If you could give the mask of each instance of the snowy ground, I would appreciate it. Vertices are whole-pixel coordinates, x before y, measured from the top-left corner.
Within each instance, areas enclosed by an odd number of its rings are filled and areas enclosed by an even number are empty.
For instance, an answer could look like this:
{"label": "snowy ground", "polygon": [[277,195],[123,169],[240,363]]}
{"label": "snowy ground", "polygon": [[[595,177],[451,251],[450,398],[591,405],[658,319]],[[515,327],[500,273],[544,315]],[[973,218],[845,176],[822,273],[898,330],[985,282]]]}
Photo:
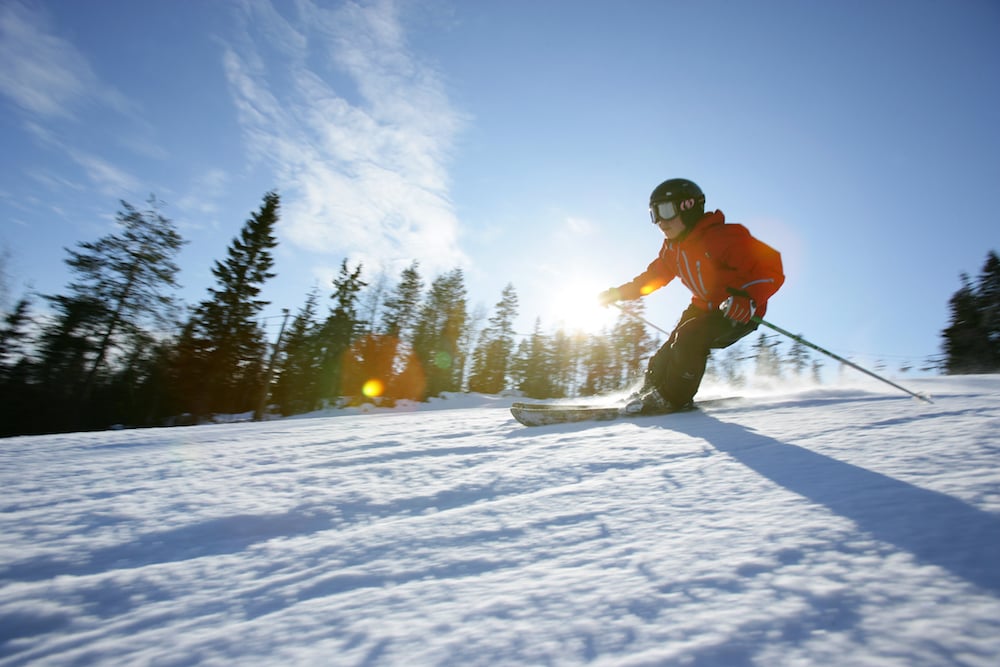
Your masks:
{"label": "snowy ground", "polygon": [[931,406],[878,387],[799,390],[751,398],[705,411],[625,422],[526,428],[514,423],[501,400],[475,397],[476,407],[294,419],[273,422],[0,439],[0,665],[683,665],[723,667],[801,665],[999,665],[1000,653],[1000,376],[908,380],[936,397]]}

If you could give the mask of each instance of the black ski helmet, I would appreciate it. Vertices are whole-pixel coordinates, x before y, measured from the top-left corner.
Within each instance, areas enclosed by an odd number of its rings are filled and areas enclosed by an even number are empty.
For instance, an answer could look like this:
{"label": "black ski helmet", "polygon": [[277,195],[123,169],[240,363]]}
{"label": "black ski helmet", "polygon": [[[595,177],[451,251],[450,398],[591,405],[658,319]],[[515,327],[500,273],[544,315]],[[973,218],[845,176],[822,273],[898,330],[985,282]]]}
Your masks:
{"label": "black ski helmet", "polygon": [[690,180],[680,178],[676,178],[662,182],[651,193],[649,202],[651,209],[654,204],[668,201],[673,203],[680,212],[681,218],[685,226],[690,229],[694,224],[704,216],[706,198],[699,186]]}

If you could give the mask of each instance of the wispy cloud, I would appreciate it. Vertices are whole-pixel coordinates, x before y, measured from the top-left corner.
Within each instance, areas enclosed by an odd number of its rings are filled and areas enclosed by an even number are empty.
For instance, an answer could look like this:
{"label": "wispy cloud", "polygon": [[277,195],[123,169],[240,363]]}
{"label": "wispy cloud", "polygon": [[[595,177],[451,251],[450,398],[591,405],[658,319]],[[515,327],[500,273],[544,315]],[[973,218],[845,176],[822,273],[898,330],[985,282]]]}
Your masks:
{"label": "wispy cloud", "polygon": [[247,0],[242,4],[243,34],[225,50],[224,68],[251,156],[274,165],[284,203],[283,225],[290,241],[302,248],[364,261],[368,267],[392,268],[417,258],[430,270],[451,268],[466,262],[459,244],[459,224],[449,198],[448,166],[454,142],[465,120],[449,101],[438,73],[409,49],[394,1],[346,2],[334,10],[319,7],[307,0],[295,4],[295,16],[282,16],[268,0]]}
{"label": "wispy cloud", "polygon": [[[78,148],[62,138],[58,134],[35,122],[27,122],[24,127],[39,143],[55,150],[75,163],[89,180],[91,186],[95,187],[104,195],[118,198],[143,192],[143,186],[137,178],[103,158],[89,151]],[[43,183],[47,182],[51,185],[68,185],[71,181],[65,177],[52,176],[48,179],[35,179]],[[62,189],[53,186],[53,190]],[[81,190],[78,186],[72,189]]]}
{"label": "wispy cloud", "polygon": [[121,110],[127,109],[130,105],[121,94],[100,81],[81,52],[71,43],[53,33],[44,14],[15,1],[0,3],[0,92],[25,111],[47,117],[70,117],[76,109],[85,104],[95,102]]}
{"label": "wispy cloud", "polygon": [[210,168],[197,173],[187,191],[176,200],[176,205],[182,216],[177,221],[179,226],[182,230],[191,229],[200,229],[207,226],[211,228],[218,226],[218,218],[223,211],[218,202],[225,193],[230,184],[230,177],[227,171],[216,168]]}
{"label": "wispy cloud", "polygon": [[142,187],[139,181],[135,177],[99,156],[76,150],[71,150],[69,155],[84,171],[92,182],[98,186],[102,193],[110,197],[122,197],[124,193],[137,193],[141,191]]}
{"label": "wispy cloud", "polygon": [[[69,158],[79,167],[91,186],[105,195],[116,197],[132,195],[144,189],[138,179],[107,159],[81,146],[88,142],[80,141],[79,118],[90,107],[119,114],[136,122],[135,105],[113,87],[103,82],[90,65],[86,56],[69,41],[59,36],[45,12],[35,6],[9,0],[0,4],[0,94],[8,98],[24,115],[23,129],[35,140]],[[54,190],[61,190],[75,178],[51,174],[47,181]],[[135,148],[135,152],[153,154],[158,151],[150,141]]]}

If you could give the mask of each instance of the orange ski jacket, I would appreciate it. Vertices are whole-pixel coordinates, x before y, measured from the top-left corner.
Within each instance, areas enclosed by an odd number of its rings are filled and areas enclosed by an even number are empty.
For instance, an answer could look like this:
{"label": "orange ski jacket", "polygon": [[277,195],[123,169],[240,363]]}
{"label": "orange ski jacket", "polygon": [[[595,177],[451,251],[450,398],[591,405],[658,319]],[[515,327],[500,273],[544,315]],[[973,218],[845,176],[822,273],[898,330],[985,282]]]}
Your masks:
{"label": "orange ski jacket", "polygon": [[784,277],[780,253],[751,235],[744,225],[725,223],[724,213],[717,211],[704,215],[685,236],[676,241],[665,240],[656,259],[652,261],[643,273],[617,288],[621,299],[633,300],[659,289],[677,278],[693,293],[692,304],[706,311],[716,310],[730,295],[749,296],[756,304],[756,316],[763,316],[766,311],[767,300],[783,285]]}

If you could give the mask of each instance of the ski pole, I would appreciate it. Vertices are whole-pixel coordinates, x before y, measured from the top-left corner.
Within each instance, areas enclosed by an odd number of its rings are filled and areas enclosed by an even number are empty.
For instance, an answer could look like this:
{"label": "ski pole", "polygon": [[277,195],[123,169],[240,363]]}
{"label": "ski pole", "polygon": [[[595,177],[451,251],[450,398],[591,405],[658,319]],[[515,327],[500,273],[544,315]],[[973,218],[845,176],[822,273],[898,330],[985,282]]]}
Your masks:
{"label": "ski pole", "polygon": [[[756,316],[751,321],[770,328],[812,349],[828,356],[865,374],[892,386],[912,396],[928,403],[934,403],[927,395],[914,392],[871,371],[786,330]],[[634,313],[615,302],[613,305],[628,316],[640,321],[654,329],[669,336],[669,332],[657,326],[645,318]]]}
{"label": "ski pole", "polygon": [[618,303],[612,303],[612,305],[625,314],[641,322],[655,330],[661,332],[669,337],[671,333],[659,327],[647,319],[629,310]]}
{"label": "ski pole", "polygon": [[770,328],[786,336],[799,343],[828,356],[869,376],[892,386],[912,396],[928,403],[934,403],[928,396],[910,390],[859,365],[852,362],[809,341],[763,319],[755,316],[751,320],[756,323]]}

